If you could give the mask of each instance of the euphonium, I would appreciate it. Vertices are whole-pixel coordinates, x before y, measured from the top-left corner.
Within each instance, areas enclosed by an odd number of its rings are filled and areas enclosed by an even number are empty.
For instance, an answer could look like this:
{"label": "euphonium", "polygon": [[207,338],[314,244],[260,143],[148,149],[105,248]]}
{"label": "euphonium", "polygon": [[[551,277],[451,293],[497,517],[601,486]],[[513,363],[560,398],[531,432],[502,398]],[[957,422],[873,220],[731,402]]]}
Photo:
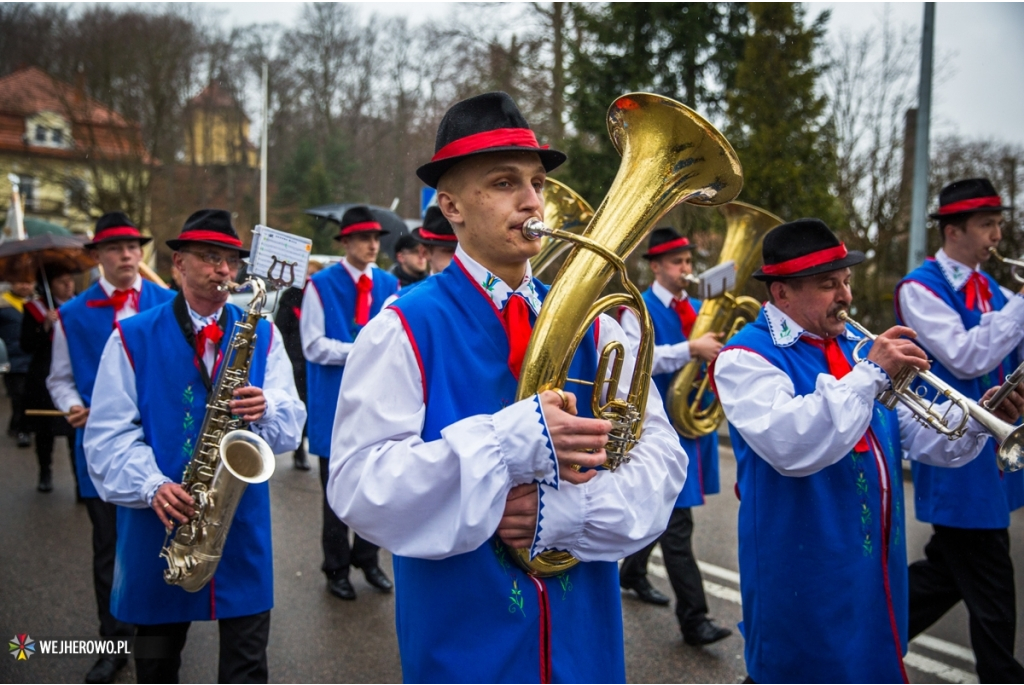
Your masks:
{"label": "euphonium", "polygon": [[1020,283],[1024,283],[1024,276],[1021,275],[1021,270],[1024,270],[1024,260],[1020,259],[1011,259],[1002,256],[995,247],[990,247],[989,250],[990,254],[1000,262],[1011,266],[1011,275],[1016,282]]}
{"label": "euphonium", "polygon": [[[1016,427],[999,419],[972,399],[962,394],[933,373],[906,366],[891,379],[891,387],[879,396],[878,400],[889,409],[893,409],[898,401],[907,406],[917,420],[953,440],[963,437],[969,418],[973,418],[985,428],[999,444],[997,451],[997,464],[1002,471],[1011,472],[1024,468],[1024,426]],[[860,352],[866,343],[877,337],[853,319],[846,312],[841,310],[836,316],[866,337],[853,349],[854,361],[861,361]],[[911,387],[918,380],[932,387],[936,391],[931,401]],[[949,408],[957,405],[961,410],[961,415],[954,423],[949,415]],[[935,405],[942,396],[951,401],[942,412]]]}
{"label": "euphonium", "polygon": [[[262,279],[251,277],[246,283],[251,285],[254,295],[247,308],[245,317],[235,323],[216,383],[207,399],[207,410],[192,457],[185,470],[182,486],[195,500],[195,513],[187,523],[180,525],[168,545],[169,529],[160,556],[167,561],[168,567],[164,572],[165,581],[191,592],[202,590],[216,572],[237,506],[248,484],[260,483],[270,479],[275,467],[274,454],[265,440],[245,428],[244,422],[234,416],[228,406],[237,390],[247,385],[256,338],[256,327],[267,295]],[[244,288],[244,284],[229,288],[238,291]]]}
{"label": "euphonium", "polygon": [[[760,208],[741,202],[733,201],[718,208],[726,220],[727,232],[719,260],[720,264],[733,261],[737,273],[733,290],[703,303],[691,331],[690,340],[695,339],[710,332],[722,333],[724,343],[744,326],[756,318],[761,304],[754,298],[740,295],[757,265],[762,238],[766,232],[783,222],[780,218]],[[724,415],[721,405],[710,389],[706,365],[699,358],[693,358],[676,373],[667,393],[668,415],[676,430],[683,436],[694,439],[709,434],[717,429]]]}
{"label": "euphonium", "polygon": [[[551,388],[562,388],[567,381],[568,369],[576,348],[595,319],[608,308],[627,305],[641,321],[642,335],[629,392],[624,401],[615,397],[625,349],[615,342],[602,350],[591,399],[594,416],[612,421],[613,427],[606,449],[609,471],[628,461],[628,452],[640,437],[646,405],[653,354],[653,328],[639,292],[626,278],[624,260],[668,210],[680,202],[714,206],[732,200],[743,186],[739,158],[724,137],[709,123],[686,106],[665,97],[641,92],[620,96],[611,105],[607,118],[610,137],[623,159],[610,190],[581,236],[548,228],[536,221],[524,223],[523,233],[534,238],[546,235],[570,241],[575,245],[554,280],[538,315],[524,359],[517,394],[517,401]],[[567,552],[544,552],[531,560],[529,550],[515,550],[513,557],[527,572],[540,577],[557,575],[579,562]],[[617,271],[628,293],[599,296]]]}
{"label": "euphonium", "polygon": [[[545,180],[544,191],[544,224],[550,228],[579,234],[584,230],[593,216],[594,211],[589,203],[573,190],[561,182],[550,178]],[[571,246],[568,242],[551,237],[544,237],[542,241],[541,251],[530,260],[533,274],[537,276],[546,269]]]}

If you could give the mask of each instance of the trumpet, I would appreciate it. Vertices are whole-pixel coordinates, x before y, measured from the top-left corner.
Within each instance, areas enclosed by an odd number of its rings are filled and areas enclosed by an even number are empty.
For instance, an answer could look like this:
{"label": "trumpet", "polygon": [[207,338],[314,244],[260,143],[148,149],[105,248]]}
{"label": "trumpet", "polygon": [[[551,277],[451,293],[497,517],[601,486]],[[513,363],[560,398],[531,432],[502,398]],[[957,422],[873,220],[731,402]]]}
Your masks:
{"label": "trumpet", "polygon": [[990,247],[989,250],[990,254],[998,261],[1011,266],[1011,275],[1016,282],[1020,283],[1024,283],[1024,275],[1021,274],[1021,270],[1024,270],[1024,260],[1007,258],[1002,256],[995,247]]}
{"label": "trumpet", "polygon": [[[894,409],[897,402],[903,403],[921,423],[945,435],[952,441],[964,437],[969,419],[974,418],[998,441],[997,460],[1000,469],[1005,472],[1012,472],[1024,468],[1024,426],[1016,427],[995,417],[991,412],[953,388],[933,373],[907,366],[891,378],[891,387],[878,396],[878,400],[888,409]],[[866,344],[877,337],[849,316],[846,311],[840,311],[836,316],[865,336],[853,350],[854,362],[862,361],[861,351]],[[915,390],[910,387],[918,379],[937,391],[931,400],[927,399],[925,388]],[[961,409],[961,416],[954,421],[949,412],[954,405]],[[936,403],[941,396],[950,400],[943,410]]]}
{"label": "trumpet", "polygon": [[1019,386],[1024,379],[1024,363],[1021,363],[1014,371],[1004,382],[990,399],[983,402],[983,406],[987,409],[993,409],[999,406],[1006,398],[1009,394]]}

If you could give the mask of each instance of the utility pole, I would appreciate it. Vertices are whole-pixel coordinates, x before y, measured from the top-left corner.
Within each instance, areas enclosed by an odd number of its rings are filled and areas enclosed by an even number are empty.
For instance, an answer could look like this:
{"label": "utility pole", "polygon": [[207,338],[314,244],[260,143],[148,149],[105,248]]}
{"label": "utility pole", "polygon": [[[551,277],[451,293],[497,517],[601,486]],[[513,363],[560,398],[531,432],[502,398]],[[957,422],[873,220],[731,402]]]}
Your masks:
{"label": "utility pole", "polygon": [[929,139],[934,33],[935,2],[925,2],[924,10],[917,122],[915,140],[914,169],[907,271],[911,271],[923,263],[926,256],[926,217],[928,197],[929,159]]}
{"label": "utility pole", "polygon": [[267,225],[267,156],[268,112],[269,108],[268,101],[268,64],[264,61],[262,69],[262,124],[260,166],[260,225]]}

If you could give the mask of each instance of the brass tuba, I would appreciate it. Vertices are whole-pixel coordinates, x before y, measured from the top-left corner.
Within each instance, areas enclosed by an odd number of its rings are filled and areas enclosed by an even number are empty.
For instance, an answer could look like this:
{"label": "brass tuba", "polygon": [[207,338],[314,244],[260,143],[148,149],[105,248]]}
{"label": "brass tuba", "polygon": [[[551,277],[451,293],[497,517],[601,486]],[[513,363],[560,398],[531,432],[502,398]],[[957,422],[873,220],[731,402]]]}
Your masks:
{"label": "brass tuba", "polygon": [[[594,210],[588,202],[566,185],[554,179],[547,178],[544,187],[544,224],[553,229],[558,229],[578,234],[584,230],[593,216]],[[542,241],[541,251],[530,260],[533,274],[536,276],[547,268],[571,246],[568,242],[551,237],[544,237]]]}
{"label": "brass tuba", "polygon": [[[523,229],[528,238],[546,235],[572,242],[575,246],[555,278],[536,321],[522,367],[516,400],[565,385],[571,360],[586,331],[604,310],[622,305],[632,309],[641,323],[642,335],[629,393],[625,401],[614,398],[625,351],[621,344],[610,344],[602,351],[591,400],[595,416],[610,420],[614,426],[607,447],[609,471],[628,460],[628,452],[640,437],[648,393],[653,352],[652,325],[638,289],[625,278],[625,259],[667,211],[680,202],[714,206],[732,200],[742,188],[742,171],[738,157],[726,139],[705,119],[680,103],[658,95],[633,92],[615,99],[607,115],[608,134],[623,158],[614,183],[581,236],[545,227],[538,222],[525,222]],[[558,575],[579,562],[568,552],[550,551],[531,559],[529,550],[514,550],[513,559],[530,574],[541,577]],[[617,271],[628,293],[599,296]],[[608,401],[602,404],[603,389],[607,387]]]}
{"label": "brass tuba", "polygon": [[[719,260],[720,264],[733,261],[737,273],[733,290],[703,303],[691,331],[690,339],[695,339],[709,332],[723,333],[723,342],[732,337],[742,326],[756,318],[761,304],[753,298],[740,295],[757,265],[762,238],[769,230],[782,223],[780,218],[760,208],[741,202],[731,202],[718,208],[726,220],[727,232]],[[710,389],[706,366],[702,360],[694,358],[679,370],[674,377],[667,394],[668,415],[673,425],[681,435],[693,439],[706,435],[716,430],[724,417],[722,407]]]}

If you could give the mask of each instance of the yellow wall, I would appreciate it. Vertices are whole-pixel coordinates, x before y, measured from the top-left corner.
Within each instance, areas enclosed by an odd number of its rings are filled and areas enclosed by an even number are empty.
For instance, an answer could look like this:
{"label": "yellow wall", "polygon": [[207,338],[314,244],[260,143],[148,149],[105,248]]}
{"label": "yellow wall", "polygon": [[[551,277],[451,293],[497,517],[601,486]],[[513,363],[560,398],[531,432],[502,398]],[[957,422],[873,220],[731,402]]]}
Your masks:
{"label": "yellow wall", "polygon": [[239,123],[239,115],[221,110],[209,111],[196,107],[190,111],[192,125],[186,136],[186,162],[200,166],[208,165],[244,164],[250,168],[255,168],[259,165],[256,151],[247,145],[249,133],[249,121],[243,117]]}

